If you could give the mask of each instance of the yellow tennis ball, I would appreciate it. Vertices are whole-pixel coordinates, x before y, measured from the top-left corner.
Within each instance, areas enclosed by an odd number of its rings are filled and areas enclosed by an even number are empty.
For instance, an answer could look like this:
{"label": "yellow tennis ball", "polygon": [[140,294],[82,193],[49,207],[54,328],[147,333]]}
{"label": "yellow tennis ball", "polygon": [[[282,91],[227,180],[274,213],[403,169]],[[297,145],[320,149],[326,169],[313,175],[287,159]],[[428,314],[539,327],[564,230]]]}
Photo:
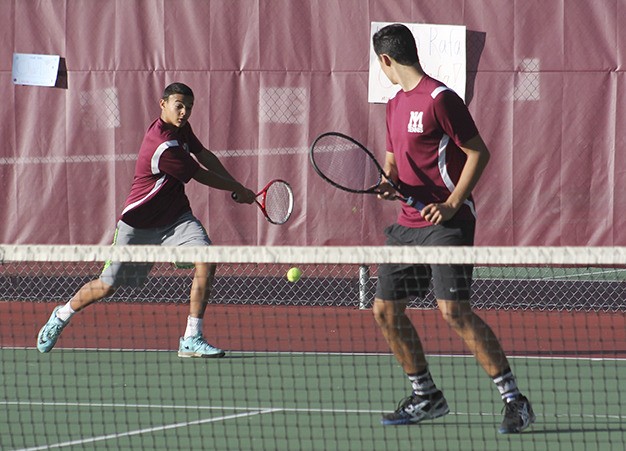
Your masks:
{"label": "yellow tennis ball", "polygon": [[300,279],[302,275],[302,271],[298,268],[297,267],[293,267],[288,270],[287,274],[287,278],[289,282],[296,282]]}

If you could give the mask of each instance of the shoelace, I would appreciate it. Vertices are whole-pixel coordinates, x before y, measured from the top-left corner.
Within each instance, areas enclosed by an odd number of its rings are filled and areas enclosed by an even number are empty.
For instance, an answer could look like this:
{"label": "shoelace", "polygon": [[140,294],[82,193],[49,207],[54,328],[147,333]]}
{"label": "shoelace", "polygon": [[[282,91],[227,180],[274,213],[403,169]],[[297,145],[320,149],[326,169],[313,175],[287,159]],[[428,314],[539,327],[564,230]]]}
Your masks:
{"label": "shoelace", "polygon": [[514,416],[519,408],[521,401],[517,400],[516,400],[509,402],[505,402],[505,404],[501,412],[504,413],[505,417],[510,417]]}
{"label": "shoelace", "polygon": [[44,336],[46,339],[46,340],[50,338],[52,336],[56,334],[59,330],[63,328],[63,326],[61,325],[53,324],[46,330]]}
{"label": "shoelace", "polygon": [[413,404],[416,398],[415,394],[402,399],[398,404],[396,411],[397,412],[405,411],[404,410],[407,405]]}
{"label": "shoelace", "polygon": [[194,338],[195,343],[205,349],[214,349],[214,347],[207,342],[204,338],[204,337],[200,335],[200,336]]}

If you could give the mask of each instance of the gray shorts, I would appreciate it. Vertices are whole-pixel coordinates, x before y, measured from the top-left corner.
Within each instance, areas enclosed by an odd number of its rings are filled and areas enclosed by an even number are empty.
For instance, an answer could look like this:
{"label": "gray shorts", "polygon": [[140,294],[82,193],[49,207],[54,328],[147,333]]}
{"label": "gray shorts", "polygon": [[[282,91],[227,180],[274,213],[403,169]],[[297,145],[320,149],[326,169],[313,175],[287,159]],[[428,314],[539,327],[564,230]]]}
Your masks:
{"label": "gray shorts", "polygon": [[[469,300],[471,292],[473,265],[424,265],[382,264],[378,270],[378,281],[376,291],[376,297],[383,300],[405,300],[410,296],[425,297],[432,281],[435,298],[441,300],[462,301]],[[468,221],[449,221],[441,225],[435,225],[424,228],[410,228],[394,224],[385,229],[386,245],[419,246],[473,246],[475,223]]]}
{"label": "gray shorts", "polygon": [[[201,246],[210,245],[211,243],[206,231],[198,219],[194,218],[193,213],[189,212],[182,215],[174,224],[164,227],[144,229],[134,228],[120,220],[117,225],[113,245],[152,245],[175,246]],[[107,261],[99,278],[103,282],[114,287],[125,286],[139,286],[144,283],[153,265],[152,263],[124,263]]]}

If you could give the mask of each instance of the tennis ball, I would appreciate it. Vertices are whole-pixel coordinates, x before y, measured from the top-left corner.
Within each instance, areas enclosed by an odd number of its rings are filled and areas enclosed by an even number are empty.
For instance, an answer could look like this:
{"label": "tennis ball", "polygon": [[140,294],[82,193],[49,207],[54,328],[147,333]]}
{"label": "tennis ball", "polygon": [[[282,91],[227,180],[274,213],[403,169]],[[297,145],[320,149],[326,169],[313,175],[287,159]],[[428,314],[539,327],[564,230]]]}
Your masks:
{"label": "tennis ball", "polygon": [[289,282],[296,282],[301,278],[302,272],[299,268],[295,267],[293,267],[288,270],[287,274],[287,278]]}

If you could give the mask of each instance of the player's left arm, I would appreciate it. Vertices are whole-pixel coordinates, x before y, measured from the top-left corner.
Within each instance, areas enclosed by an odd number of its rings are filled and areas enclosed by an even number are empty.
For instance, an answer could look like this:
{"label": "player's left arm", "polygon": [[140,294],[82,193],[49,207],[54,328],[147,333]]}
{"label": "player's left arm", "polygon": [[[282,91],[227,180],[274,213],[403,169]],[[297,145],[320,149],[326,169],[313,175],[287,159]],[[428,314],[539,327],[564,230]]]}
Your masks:
{"label": "player's left arm", "polygon": [[478,182],[490,158],[490,153],[480,134],[460,145],[461,150],[467,155],[467,159],[454,190],[448,198],[445,204],[448,204],[457,211],[468,198]]}
{"label": "player's left arm", "polygon": [[[233,190],[232,191],[237,193],[237,197],[236,201],[242,203],[250,203],[254,202],[255,193],[251,190],[244,186],[233,177],[213,152],[203,147],[201,150],[194,154],[197,160],[208,172],[216,175],[221,179],[233,182],[241,188]],[[202,171],[197,172],[198,177]]]}
{"label": "player's left arm", "polygon": [[422,213],[425,219],[434,224],[439,224],[452,218],[467,199],[478,182],[490,158],[490,153],[481,136],[479,134],[460,145],[461,150],[467,155],[467,159],[454,189],[446,201],[439,204],[431,204],[426,207]]}
{"label": "player's left arm", "polygon": [[228,171],[223,165],[217,156],[212,152],[206,148],[202,148],[198,153],[194,154],[199,163],[208,170],[215,173],[219,175],[223,178],[230,179],[234,181],[235,179]]}
{"label": "player's left arm", "polygon": [[440,93],[433,102],[434,113],[445,134],[449,136],[466,155],[466,160],[453,190],[445,202],[427,205],[422,211],[423,218],[435,224],[439,224],[452,218],[469,197],[480,178],[490,158],[490,153],[478,130],[470,113],[464,102],[457,94],[449,89]]}

